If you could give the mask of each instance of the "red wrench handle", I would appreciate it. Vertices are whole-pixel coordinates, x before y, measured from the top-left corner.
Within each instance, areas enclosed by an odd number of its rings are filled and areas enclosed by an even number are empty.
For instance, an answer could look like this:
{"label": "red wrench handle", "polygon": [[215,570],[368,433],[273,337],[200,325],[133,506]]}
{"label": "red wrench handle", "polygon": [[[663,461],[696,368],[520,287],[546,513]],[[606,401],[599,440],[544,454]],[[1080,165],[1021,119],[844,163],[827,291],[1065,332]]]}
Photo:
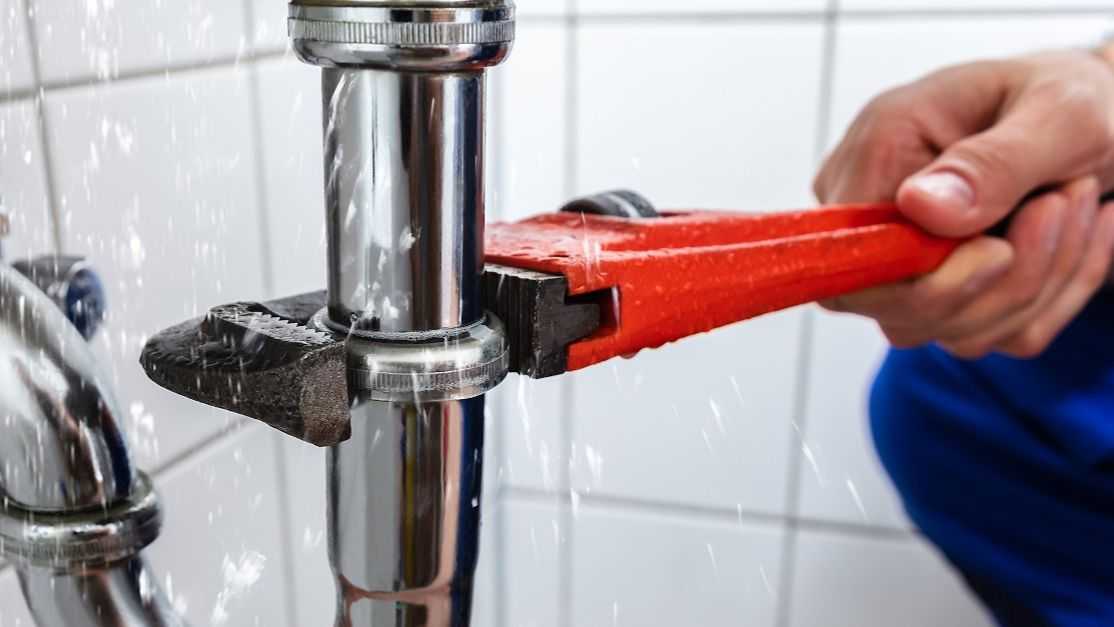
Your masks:
{"label": "red wrench handle", "polygon": [[487,258],[490,262],[566,276],[571,296],[590,295],[604,307],[604,322],[593,335],[569,346],[568,370],[575,370],[767,313],[925,274],[938,267],[961,242],[932,236],[903,219],[893,205],[855,205],[776,214],[749,214],[714,212],[670,212],[659,218],[636,219],[564,213],[544,215],[514,224],[491,225],[487,241]]}

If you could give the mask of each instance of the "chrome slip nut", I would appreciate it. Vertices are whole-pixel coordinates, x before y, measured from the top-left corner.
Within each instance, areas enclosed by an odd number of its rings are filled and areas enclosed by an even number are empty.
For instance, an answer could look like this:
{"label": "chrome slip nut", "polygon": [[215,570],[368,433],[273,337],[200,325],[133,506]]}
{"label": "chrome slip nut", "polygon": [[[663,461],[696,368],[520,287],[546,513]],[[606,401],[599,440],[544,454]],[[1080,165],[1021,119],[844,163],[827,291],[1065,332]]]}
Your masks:
{"label": "chrome slip nut", "polygon": [[[479,396],[493,389],[504,380],[509,371],[510,351],[505,330],[501,321],[491,313],[487,313],[483,321],[465,328],[423,334],[420,338],[407,334],[385,334],[350,331],[346,339],[346,350],[349,394],[352,399],[419,403],[468,399]],[[325,325],[326,312],[322,311],[314,320],[319,327]]]}
{"label": "chrome slip nut", "polygon": [[0,555],[21,567],[45,568],[65,572],[79,572],[87,568],[108,564],[135,556],[157,538],[161,529],[162,517],[157,495],[149,478],[139,472],[133,493],[129,498],[101,509],[78,512],[37,512],[24,509],[10,502],[0,504]]}
{"label": "chrome slip nut", "polygon": [[499,63],[507,54],[515,35],[515,7],[509,0],[430,0],[422,3],[405,0],[383,1],[353,0],[292,0],[289,9],[288,30],[295,50],[305,62],[330,67],[354,67],[395,70],[459,71],[476,70]]}

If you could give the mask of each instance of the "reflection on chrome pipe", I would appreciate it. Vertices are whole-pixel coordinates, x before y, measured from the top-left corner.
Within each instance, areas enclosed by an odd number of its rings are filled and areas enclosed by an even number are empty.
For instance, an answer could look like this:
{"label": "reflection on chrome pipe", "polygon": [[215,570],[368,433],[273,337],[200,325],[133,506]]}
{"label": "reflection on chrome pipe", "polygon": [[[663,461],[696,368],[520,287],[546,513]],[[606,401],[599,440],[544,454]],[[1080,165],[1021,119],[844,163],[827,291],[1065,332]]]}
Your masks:
{"label": "reflection on chrome pipe", "polygon": [[182,623],[159,590],[153,574],[141,558],[135,557],[103,567],[86,569],[79,573],[61,574],[48,569],[38,568],[20,569],[19,576],[22,589],[36,623],[42,626],[88,627],[181,627]]}
{"label": "reflection on chrome pipe", "polygon": [[331,450],[329,458],[329,555],[338,578],[341,625],[409,626],[468,626],[473,575],[477,561],[481,496],[484,399],[480,397],[468,400],[421,404],[378,402],[360,403],[353,411],[353,438]]}
{"label": "reflection on chrome pipe", "polygon": [[329,317],[344,330],[354,323],[358,329],[382,332],[428,331],[458,327],[478,320],[482,316],[479,289],[482,270],[483,198],[483,135],[484,80],[482,73],[442,74],[399,73],[370,70],[327,69],[323,71],[323,106],[325,113],[325,142]]}
{"label": "reflection on chrome pipe", "polygon": [[86,342],[51,300],[12,267],[0,263],[0,449],[0,493],[24,508],[39,511],[69,511],[104,507],[131,494],[135,476],[119,421],[121,414],[112,393],[101,377]]}
{"label": "reflection on chrome pipe", "polygon": [[500,62],[508,54],[514,33],[514,5],[508,0],[290,0],[290,31],[296,51],[304,61],[322,66],[329,291],[327,325],[347,337],[349,395],[352,402],[352,439],[333,448],[328,459],[330,556],[339,591],[338,625],[345,627],[468,627],[478,544],[484,393],[500,382],[508,370],[502,325],[482,312],[480,294],[483,265],[484,183],[484,69]]}

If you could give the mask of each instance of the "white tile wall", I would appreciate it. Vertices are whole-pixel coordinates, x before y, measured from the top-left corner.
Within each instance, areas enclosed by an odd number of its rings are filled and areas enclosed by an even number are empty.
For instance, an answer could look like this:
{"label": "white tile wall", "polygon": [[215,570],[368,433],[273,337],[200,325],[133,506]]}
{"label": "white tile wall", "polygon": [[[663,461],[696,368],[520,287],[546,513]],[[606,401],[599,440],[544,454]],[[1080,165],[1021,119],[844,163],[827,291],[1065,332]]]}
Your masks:
{"label": "white tile wall", "polygon": [[[566,152],[570,113],[568,109],[568,31],[562,24],[526,22],[520,25],[515,47],[509,61],[494,70],[490,90],[497,122],[492,135],[492,157],[490,164],[496,188],[489,216],[491,220],[515,220],[555,210],[566,201],[567,173]],[[492,406],[500,408],[498,424],[503,431],[504,455],[501,461],[501,483],[512,486],[550,490],[567,490],[568,447],[564,442],[562,425],[563,397],[568,384],[560,379],[537,381],[512,376],[493,396]]]}
{"label": "white tile wall", "polygon": [[330,624],[335,616],[336,592],[329,564],[326,531],[326,450],[293,439],[279,433],[273,433],[272,437],[285,465],[287,517],[289,522],[287,542],[291,563],[295,565],[293,572],[293,588],[298,591],[294,598],[297,615],[291,626]]}
{"label": "white tile wall", "polygon": [[[821,79],[822,29],[819,23],[747,22],[733,23],[586,24],[577,43],[579,64],[577,80],[577,192],[593,192],[625,185],[641,191],[661,208],[705,208],[759,210],[784,209],[811,205],[809,186],[814,159]],[[662,54],[665,44],[685,54]]]}
{"label": "white tile wall", "polygon": [[[275,294],[319,288],[323,283],[320,135],[317,72],[284,55],[286,2],[267,0],[218,1],[0,0],[0,197],[15,217],[11,256],[52,249],[51,193],[57,200],[64,249],[90,253],[109,281],[112,318],[96,346],[117,386],[140,465],[155,469],[176,461],[156,477],[167,506],[168,528],[149,556],[195,626],[212,624],[214,606],[225,591],[229,625],[318,625],[331,621],[334,602],[324,534],[324,453],[255,426],[212,440],[233,418],[170,395],[147,382],[134,362],[145,335],[225,301],[264,296],[267,262]],[[867,322],[817,313],[811,347],[800,346],[801,310],[751,322],[561,380],[530,382],[512,378],[491,400],[482,556],[477,578],[474,624],[480,627],[718,624],[794,627],[987,626],[986,619],[942,560],[906,531],[899,505],[871,453],[863,408],[867,382],[884,346]],[[809,185],[824,108],[830,106],[829,148],[869,96],[946,62],[1052,46],[1089,45],[1111,28],[1106,0],[903,0],[841,0],[835,31],[831,103],[822,101],[826,0],[734,1],[521,0],[519,40],[510,62],[492,74],[491,218],[514,219],[554,209],[571,195],[624,185],[644,192],[661,206],[765,210],[810,205]],[[21,2],[32,2],[45,90],[45,139],[39,131],[34,83]],[[0,627],[28,624],[12,569],[0,570]],[[263,563],[259,581],[229,596],[224,577]],[[803,441],[791,426],[798,400],[805,400]],[[804,517],[796,543],[786,544],[786,519]],[[805,366],[811,386],[797,390],[797,375]],[[783,563],[782,546],[795,546],[793,563]],[[789,511],[787,497],[797,489],[799,510]]]}
{"label": "white tile wall", "polygon": [[700,506],[727,511],[779,513],[784,511],[790,444],[790,418],[794,407],[793,389],[799,353],[798,332],[801,317],[795,311],[760,319],[640,355],[636,359],[615,361],[576,375],[572,473],[573,488],[580,493]]}
{"label": "white tile wall", "polygon": [[138,355],[149,334],[205,312],[213,305],[263,296],[259,211],[253,178],[256,159],[251,143],[247,72],[232,68],[188,72],[171,81],[161,77],[132,80],[108,87],[98,86],[51,92],[46,99],[55,176],[66,250],[88,254],[98,262],[109,296],[109,319],[94,343],[113,379],[121,405],[127,413],[136,459],[143,466],[156,466],[228,424],[232,415],[203,407],[152,385],[138,365]]}
{"label": "white tile wall", "polygon": [[287,47],[288,42],[287,31],[288,3],[269,0],[247,0],[247,7],[252,20],[251,29],[251,41],[254,48],[262,50],[281,50]]}
{"label": "white tile wall", "polygon": [[502,625],[518,627],[562,627],[561,593],[567,582],[562,582],[561,558],[569,549],[568,530],[563,511],[555,505],[512,501],[503,506],[507,509],[503,514],[504,560],[500,590],[504,604]]}
{"label": "white tile wall", "polygon": [[297,627],[287,619],[287,566],[282,537],[283,515],[279,499],[279,469],[271,432],[265,427],[253,425],[156,480],[166,517],[161,537],[145,553],[175,608],[184,609],[187,621],[193,625],[264,627]]}
{"label": "white tile wall", "polygon": [[0,105],[0,205],[9,213],[11,236],[1,244],[4,258],[13,260],[51,252],[55,249],[49,195],[45,178],[45,166],[39,129],[37,109],[33,101],[22,100]]}
{"label": "white tile wall", "polygon": [[730,521],[705,521],[682,515],[638,514],[585,506],[575,521],[574,551],[571,577],[573,607],[570,624],[587,627],[603,626],[740,625],[771,627],[775,625],[782,530],[776,526],[758,526]]}
{"label": "white tile wall", "polygon": [[193,64],[234,57],[246,49],[246,34],[243,3],[226,0],[132,0],[125,2],[110,0],[27,0],[33,7],[43,80],[49,82],[112,78],[127,72]]}
{"label": "white tile wall", "polygon": [[0,94],[30,88],[34,82],[31,61],[31,51],[28,40],[26,26],[26,10],[22,0],[0,0],[0,58],[3,62],[0,66]]}
{"label": "white tile wall", "polygon": [[802,533],[798,542],[798,563],[794,573],[791,627],[861,627],[865,625],[916,627],[990,627],[990,623],[982,610],[971,601],[960,581],[937,553],[913,537],[879,538],[810,531]]}
{"label": "white tile wall", "polygon": [[289,56],[263,62],[258,67],[261,112],[263,181],[271,251],[270,266],[277,297],[324,289],[326,284],[325,259],[323,162],[320,69],[304,64]]}
{"label": "white tile wall", "polygon": [[799,477],[800,495],[799,513],[802,517],[903,528],[909,525],[894,490],[885,476],[871,444],[867,414],[869,384],[884,356],[886,343],[874,324],[859,318],[817,312],[807,402],[807,435],[802,448],[806,453]]}

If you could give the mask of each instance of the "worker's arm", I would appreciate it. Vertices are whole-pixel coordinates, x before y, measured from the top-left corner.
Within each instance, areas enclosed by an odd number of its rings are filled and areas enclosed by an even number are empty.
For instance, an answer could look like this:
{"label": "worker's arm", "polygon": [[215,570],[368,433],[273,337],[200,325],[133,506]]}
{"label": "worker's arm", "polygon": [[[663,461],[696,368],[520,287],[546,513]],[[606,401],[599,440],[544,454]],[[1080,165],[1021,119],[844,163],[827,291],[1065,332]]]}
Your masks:
{"label": "worker's arm", "polygon": [[961,237],[979,235],[1015,212],[1005,237],[978,236],[958,249],[938,271],[912,282],[872,290],[825,303],[829,308],[863,314],[877,320],[893,344],[903,348],[935,341],[960,357],[976,358],[994,351],[1024,357],[1040,354],[1085,305],[1107,278],[1114,249],[1114,205],[1100,206],[1100,192],[1114,188],[1114,48],[1100,52],[1064,51],[952,67],[881,95],[865,108],[823,167],[814,184],[819,199],[825,203],[896,200],[905,216],[936,234]]}

